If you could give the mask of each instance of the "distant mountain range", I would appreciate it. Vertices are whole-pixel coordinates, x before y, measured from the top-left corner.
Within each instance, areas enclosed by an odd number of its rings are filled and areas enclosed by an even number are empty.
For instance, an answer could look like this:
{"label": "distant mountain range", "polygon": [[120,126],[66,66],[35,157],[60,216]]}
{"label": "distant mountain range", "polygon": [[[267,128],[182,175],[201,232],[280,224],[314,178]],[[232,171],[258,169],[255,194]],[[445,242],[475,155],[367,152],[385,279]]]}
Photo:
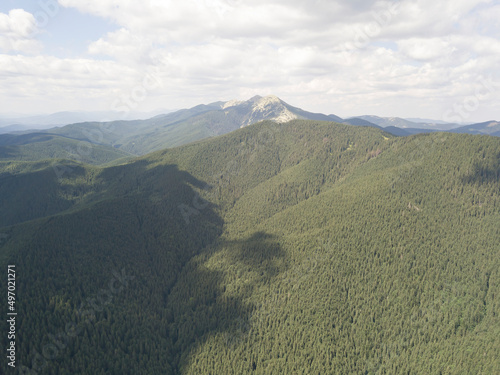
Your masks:
{"label": "distant mountain range", "polygon": [[465,126],[450,130],[452,132],[457,133],[476,134],[491,135],[500,137],[500,122],[496,121],[491,121],[475,124]]}
{"label": "distant mountain range", "polygon": [[[218,107],[222,109],[237,107],[241,110],[249,109],[253,110],[252,105],[258,102],[257,107],[265,107],[268,111],[261,111],[259,116],[249,116],[246,125],[273,117],[278,122],[284,122],[288,119],[309,119],[335,121],[340,123],[359,124],[363,126],[370,126],[377,125],[384,128],[388,127],[409,128],[435,130],[449,130],[461,127],[466,124],[448,123],[438,120],[415,118],[382,117],[370,115],[357,116],[344,119],[333,114],[328,115],[308,112],[288,104],[276,97],[271,95],[264,98],[256,96],[246,101],[231,100],[226,102],[220,101],[208,104],[209,107]],[[48,129],[52,127],[84,122],[107,122],[121,120],[130,121],[140,119],[149,119],[156,116],[161,117],[166,114],[176,112],[172,110],[157,110],[148,112],[132,112],[124,118],[123,113],[114,111],[64,111],[46,115],[24,116],[18,114],[0,115],[0,134],[32,130]],[[354,119],[361,119],[368,122],[362,124],[359,120]]]}
{"label": "distant mountain range", "polygon": [[[424,120],[419,123],[396,117],[390,118],[374,116],[362,116],[344,119],[333,114],[328,115],[306,111],[290,105],[274,95],[264,97],[255,96],[245,101],[219,101],[152,117],[144,120],[94,121],[79,122],[64,126],[47,129],[18,131],[11,134],[0,134],[0,158],[12,160],[40,160],[50,158],[66,158],[98,165],[142,155],[159,150],[178,146],[227,133],[264,120],[269,120],[279,123],[302,119],[321,121],[330,121],[357,126],[365,126],[377,128],[396,136],[402,136],[439,131],[449,131],[457,133],[482,134],[500,136],[500,127],[498,122],[494,121],[464,126]],[[70,118],[104,117],[111,114],[105,112],[79,113],[62,112],[43,118],[30,118],[32,125],[24,125],[20,127],[43,127],[51,121],[62,122]],[[20,126],[8,127],[19,130]]]}
{"label": "distant mountain range", "polygon": [[[275,96],[271,95],[266,97],[256,96],[246,101],[232,100],[226,102],[220,101],[212,103],[178,111],[159,110],[148,112],[133,112],[124,119],[122,113],[114,111],[69,111],[59,112],[47,115],[29,116],[30,117],[16,115],[0,116],[0,134],[7,133],[23,132],[33,130],[47,129],[52,127],[85,122],[108,122],[121,120],[130,121],[141,119],[161,118],[166,114],[174,112],[184,112],[202,108],[215,110],[237,109],[245,118],[241,125],[248,125],[263,120],[271,119],[277,122],[285,122],[292,119],[307,119],[331,121],[362,126],[369,126],[385,128],[392,133],[394,128],[406,129],[405,133],[394,129],[394,134],[401,135],[406,135],[430,131],[458,131],[467,133],[466,129],[474,128],[473,134],[494,134],[488,129],[483,129],[482,124],[465,124],[449,123],[438,120],[419,118],[382,117],[371,115],[356,116],[344,119],[333,114],[327,115],[320,113],[312,113],[290,105]],[[244,112],[248,112],[245,117]]]}
{"label": "distant mountain range", "polygon": [[[228,133],[238,129],[263,120],[270,120],[281,123],[296,119],[304,119],[343,122],[339,116],[308,112],[290,105],[275,96],[256,96],[246,101],[221,101],[160,115],[144,120],[100,122],[81,122],[45,130],[27,131],[0,135],[0,156],[16,160],[32,160],[38,154],[38,160],[53,157],[75,159],[94,164],[108,163],[112,154],[119,160],[123,157],[143,155],[156,150],[178,146],[210,137]],[[89,157],[96,147],[88,145],[99,145],[100,157]],[[28,134],[39,134],[28,138]],[[39,135],[46,134],[45,138]]]}
{"label": "distant mountain range", "polygon": [[168,110],[161,111],[141,112],[132,112],[124,118],[123,113],[115,111],[64,111],[46,115],[26,116],[17,115],[13,114],[8,116],[0,115],[0,134],[12,132],[31,130],[37,130],[51,128],[55,126],[63,126],[68,124],[92,121],[110,121],[119,120],[145,119],[150,118],[161,113],[168,113]]}
{"label": "distant mountain range", "polygon": [[439,121],[419,119],[413,119],[417,121],[413,121],[397,117],[382,117],[365,115],[357,117],[359,118],[384,128],[388,127],[407,128],[416,128],[430,130],[449,130],[461,126],[460,124],[450,123],[446,123]]}

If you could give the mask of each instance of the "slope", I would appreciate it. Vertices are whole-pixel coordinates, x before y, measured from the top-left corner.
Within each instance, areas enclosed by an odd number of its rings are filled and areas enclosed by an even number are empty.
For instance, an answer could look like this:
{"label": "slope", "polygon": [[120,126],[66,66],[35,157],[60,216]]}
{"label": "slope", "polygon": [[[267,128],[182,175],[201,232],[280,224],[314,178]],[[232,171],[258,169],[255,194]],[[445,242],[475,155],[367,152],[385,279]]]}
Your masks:
{"label": "slope", "polygon": [[456,133],[478,134],[491,135],[496,136],[500,136],[500,122],[496,121],[489,121],[487,122],[472,124],[454,129],[450,131]]}
{"label": "slope", "polygon": [[[150,154],[133,162],[109,168],[83,167],[81,174],[69,173],[56,183],[82,191],[82,202],[51,216],[3,228],[0,249],[4,263],[16,264],[25,281],[18,286],[18,305],[26,319],[17,345],[20,363],[41,373],[82,374],[128,373],[134,374],[247,373],[494,373],[498,371],[499,342],[498,299],[500,142],[496,138],[449,134],[434,134],[397,138],[373,128],[296,120],[285,124],[263,122],[217,138]],[[15,189],[5,194],[16,197]]]}
{"label": "slope", "polygon": [[0,159],[4,161],[35,161],[47,159],[65,158],[79,161],[85,163],[96,165],[104,164],[122,158],[131,157],[132,155],[124,151],[106,145],[96,144],[47,133],[31,133],[23,135],[18,135],[8,134],[0,135]]}
{"label": "slope", "polygon": [[455,128],[459,124],[450,123],[446,123],[441,121],[437,121],[429,120],[431,122],[412,121],[405,119],[397,117],[382,117],[370,115],[366,115],[362,116],[358,116],[358,118],[368,121],[385,128],[390,126],[405,129],[409,128],[416,129],[427,130],[440,131],[438,130],[446,131]]}
{"label": "slope", "polygon": [[263,120],[272,120],[278,122],[284,122],[295,119],[309,119],[327,121],[332,121],[332,117],[317,113],[308,112],[290,105],[273,95],[264,97],[256,96],[246,101],[215,102],[207,105],[202,105],[145,120],[123,121],[117,121],[106,123],[90,122],[69,125],[55,129],[50,129],[49,132],[80,140],[112,146],[136,155],[143,155],[150,152],[166,148],[178,146],[210,137],[224,134]]}
{"label": "slope", "polygon": [[[223,240],[210,256],[198,257],[182,276],[176,290],[178,303],[175,310],[182,318],[184,330],[197,322],[209,322],[212,313],[202,300],[196,307],[182,302],[190,296],[219,294],[240,295],[246,303],[244,312],[234,317],[228,333],[215,328],[204,335],[200,343],[186,345],[189,354],[181,358],[181,373],[300,373],[307,369],[311,373],[494,373],[498,371],[499,340],[498,303],[490,287],[498,288],[498,248],[500,153],[499,143],[488,139],[437,134],[399,140],[332,186],[316,195],[308,193],[303,184],[295,185],[286,195],[293,203],[285,206],[278,193],[285,183],[267,181],[244,194],[227,214]],[[209,284],[206,279],[196,278],[200,269],[224,275],[223,282]],[[288,181],[289,185],[311,168],[306,168]],[[264,248],[254,239],[268,240]],[[215,314],[231,314],[217,309]],[[319,181],[317,176],[306,181]],[[463,152],[453,151],[458,146]]]}

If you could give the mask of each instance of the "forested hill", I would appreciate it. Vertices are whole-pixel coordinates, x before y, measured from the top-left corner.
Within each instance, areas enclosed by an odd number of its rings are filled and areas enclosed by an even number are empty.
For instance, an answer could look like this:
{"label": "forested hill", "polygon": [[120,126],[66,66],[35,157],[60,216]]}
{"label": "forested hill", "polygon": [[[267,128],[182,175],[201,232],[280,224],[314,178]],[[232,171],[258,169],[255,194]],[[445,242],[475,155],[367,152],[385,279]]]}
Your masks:
{"label": "forested hill", "polygon": [[[263,122],[214,138],[150,154],[121,165],[105,168],[61,160],[50,163],[4,162],[0,170],[1,205],[8,208],[0,226],[0,263],[17,265],[17,367],[23,373],[54,374],[487,374],[500,373],[500,263],[500,138],[446,133],[424,134],[399,138],[375,128],[296,120],[287,123]],[[2,373],[14,373],[3,360]],[[5,318],[0,329],[7,333]]]}

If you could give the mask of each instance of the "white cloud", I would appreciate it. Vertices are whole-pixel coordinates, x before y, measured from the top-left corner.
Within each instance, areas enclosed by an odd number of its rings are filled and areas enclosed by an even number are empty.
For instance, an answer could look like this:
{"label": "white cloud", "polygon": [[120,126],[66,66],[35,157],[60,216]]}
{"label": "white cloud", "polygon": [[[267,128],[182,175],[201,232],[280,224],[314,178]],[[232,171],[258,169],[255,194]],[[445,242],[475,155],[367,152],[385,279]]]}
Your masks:
{"label": "white cloud", "polygon": [[18,51],[31,53],[35,53],[39,51],[40,45],[33,37],[37,30],[36,22],[33,15],[21,9],[13,9],[8,14],[0,13],[0,49],[5,52]]}
{"label": "white cloud", "polygon": [[[105,104],[104,108],[109,110],[113,98],[119,95],[130,91],[130,87],[134,87],[141,78],[140,73],[110,61],[97,61],[86,59],[60,59],[48,56],[42,56],[0,55],[0,78],[3,82],[0,86],[0,96],[5,104],[18,101],[30,106],[29,110],[35,112],[44,112],[48,108],[54,108],[54,103],[64,106],[68,109],[75,109],[80,108],[89,110],[100,107]],[[85,108],[80,104],[85,103]]]}
{"label": "white cloud", "polygon": [[151,63],[150,59],[153,52],[151,40],[140,35],[137,35],[124,28],[118,30],[107,34],[102,38],[90,44],[88,48],[89,53],[93,55],[105,55],[113,57],[117,60],[125,63],[132,62],[139,64]]}
{"label": "white cloud", "polygon": [[407,56],[413,59],[426,61],[439,59],[450,55],[456,50],[447,40],[440,38],[430,38],[426,39],[422,38],[408,38],[400,41],[398,44],[400,51]]}
{"label": "white cloud", "polygon": [[[19,56],[0,59],[0,74],[9,77],[10,88],[23,97],[25,93],[19,84],[28,76],[33,83],[30,87],[32,99],[43,88],[46,102],[54,98],[52,109],[61,102],[55,99],[62,93],[77,106],[78,101],[88,107],[127,93],[139,84],[147,71],[155,71],[163,89],[149,92],[142,106],[175,107],[194,105],[202,101],[237,98],[243,99],[254,94],[275,94],[307,109],[344,115],[372,112],[380,114],[421,117],[437,117],[460,97],[474,90],[478,77],[495,74],[500,47],[498,23],[500,7],[491,0],[415,0],[387,1],[281,0],[275,1],[255,0],[250,3],[242,0],[152,0],[141,2],[133,0],[59,0],[60,5],[112,21],[118,29],[88,43],[88,58],[61,60],[48,56],[34,58]],[[494,116],[496,95],[492,95],[492,101],[485,104],[476,116]],[[22,41],[22,30],[12,34]],[[91,68],[81,74],[82,64]],[[27,51],[32,47],[19,47],[17,51]],[[38,59],[51,68],[42,68]],[[7,28],[0,17],[0,28]],[[24,11],[23,18],[28,19],[31,15]],[[21,16],[8,14],[9,19]],[[104,55],[111,61],[101,61]],[[90,95],[84,95],[86,86]]]}

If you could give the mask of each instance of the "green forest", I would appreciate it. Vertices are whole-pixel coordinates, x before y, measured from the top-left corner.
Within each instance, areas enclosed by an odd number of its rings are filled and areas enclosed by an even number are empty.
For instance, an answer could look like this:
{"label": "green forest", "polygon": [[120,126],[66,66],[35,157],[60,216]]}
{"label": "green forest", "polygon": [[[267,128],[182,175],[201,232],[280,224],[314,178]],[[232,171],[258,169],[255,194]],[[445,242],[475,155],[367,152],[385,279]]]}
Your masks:
{"label": "green forest", "polygon": [[[112,148],[95,149],[95,160],[71,160],[57,153],[35,162],[22,157],[0,161],[0,265],[7,283],[7,265],[16,265],[16,370],[8,366],[5,358],[0,362],[1,374],[99,375],[113,374],[500,374],[500,137],[435,132],[398,138],[379,129],[312,120],[296,120],[282,124],[265,121],[219,136],[130,159],[131,147],[112,157],[113,165],[102,165]],[[8,323],[4,318],[0,324],[2,351],[8,351]],[[8,307],[6,297],[2,303],[5,318]]]}

